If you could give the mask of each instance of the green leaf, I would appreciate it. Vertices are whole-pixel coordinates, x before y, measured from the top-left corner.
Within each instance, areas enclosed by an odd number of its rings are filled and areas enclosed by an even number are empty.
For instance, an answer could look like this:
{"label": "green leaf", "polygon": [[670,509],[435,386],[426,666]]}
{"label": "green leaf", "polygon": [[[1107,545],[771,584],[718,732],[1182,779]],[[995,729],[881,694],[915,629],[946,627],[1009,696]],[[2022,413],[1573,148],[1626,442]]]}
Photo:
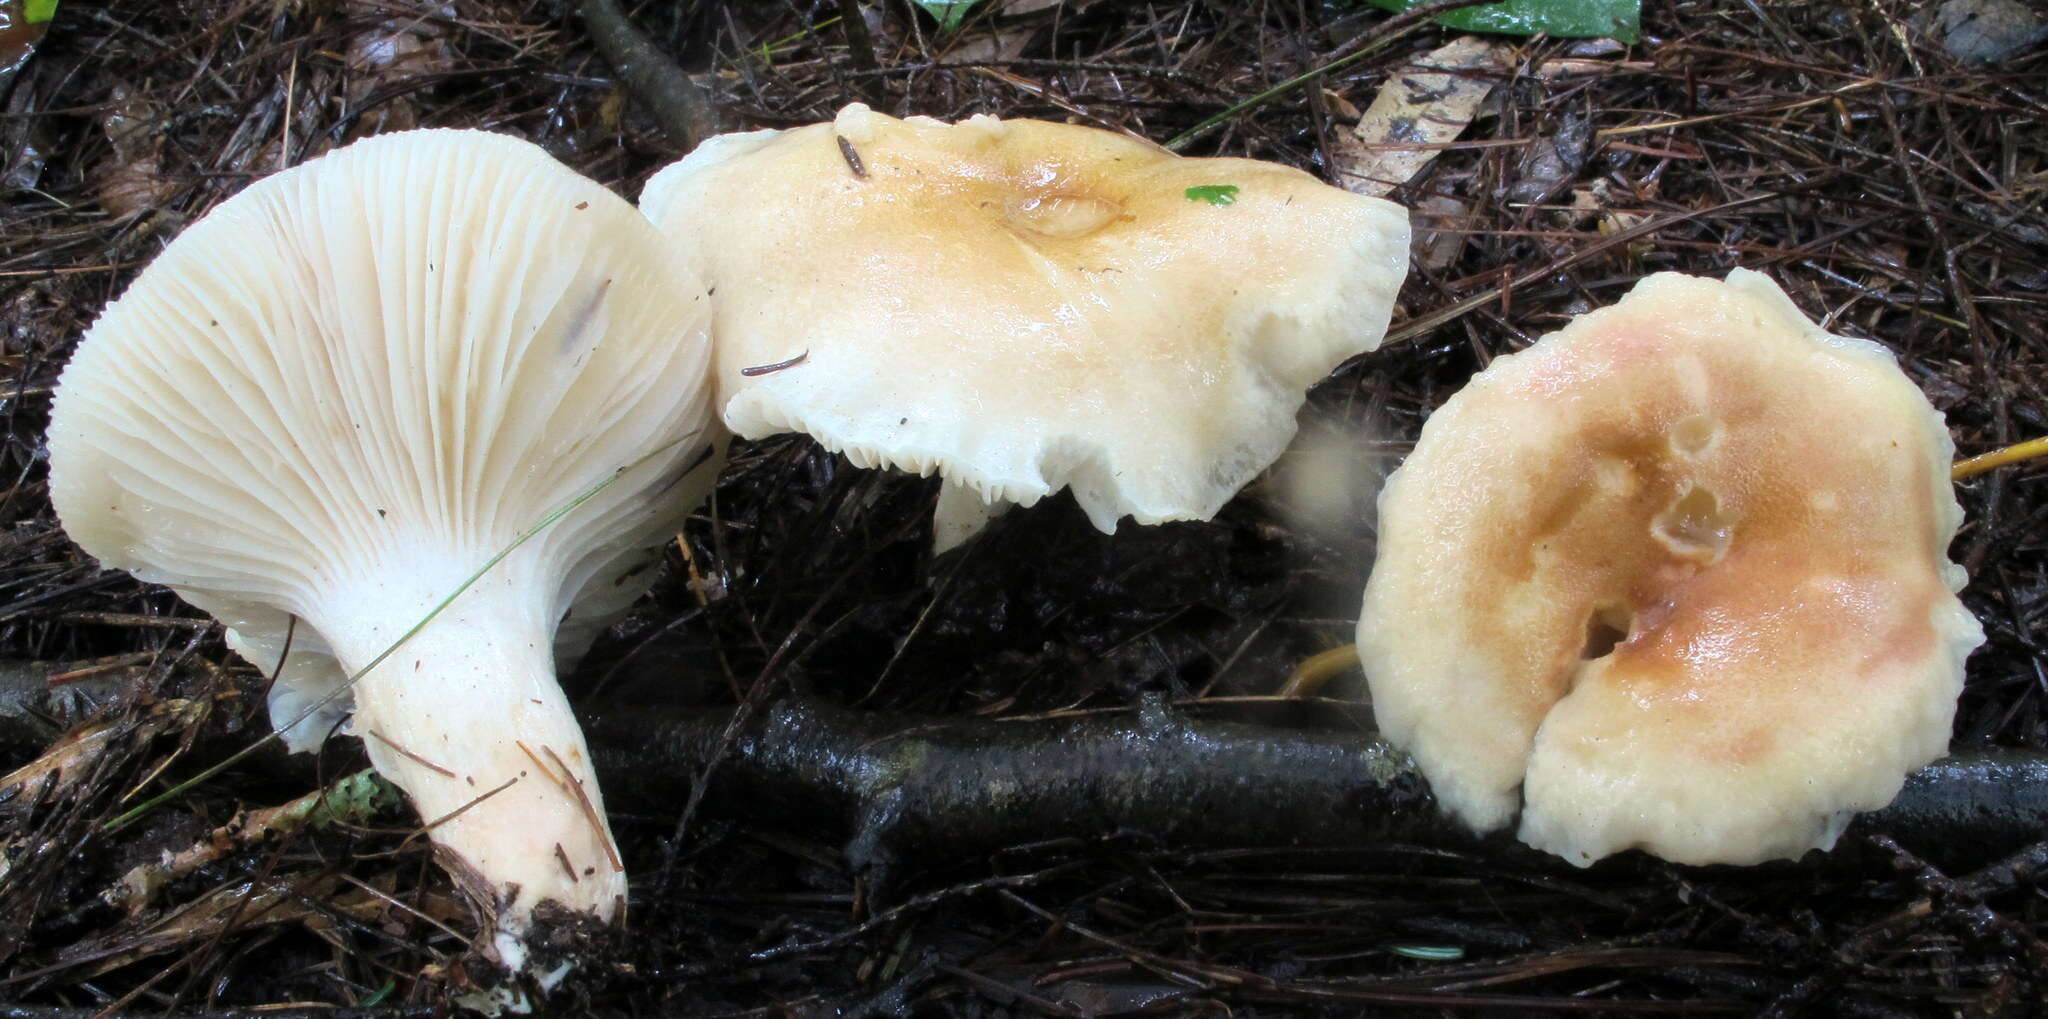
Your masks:
{"label": "green leaf", "polygon": [[916,0],[917,4],[935,18],[941,30],[949,32],[955,29],[962,23],[977,0]]}
{"label": "green leaf", "polygon": [[301,810],[303,823],[308,827],[321,828],[343,823],[361,823],[384,809],[397,805],[401,801],[396,787],[370,769],[364,769],[338,780],[327,789],[294,802],[293,807]]}
{"label": "green leaf", "polygon": [[395,989],[395,979],[390,979],[380,988],[372,994],[362,1000],[358,1007],[363,1008],[370,1008],[380,1005],[389,998]]}
{"label": "green leaf", "polygon": [[1221,184],[1219,185],[1200,185],[1185,189],[1184,196],[1191,201],[1205,201],[1214,206],[1226,206],[1234,203],[1240,190],[1236,185]]}
{"label": "green leaf", "polygon": [[1410,958],[1433,961],[1453,961],[1463,959],[1466,953],[1462,947],[1450,946],[1405,945],[1393,945],[1388,949],[1398,955]]}
{"label": "green leaf", "polygon": [[50,21],[54,16],[59,4],[59,0],[26,0],[23,10],[25,24],[37,24]]}
{"label": "green leaf", "polygon": [[[1640,0],[1501,0],[1501,2],[1459,9],[1439,16],[1437,20],[1448,27],[1468,31],[1525,35],[1546,34],[1557,37],[1607,37],[1630,43],[1640,42]],[[1428,0],[1367,0],[1376,7],[1397,13],[1423,5]]]}

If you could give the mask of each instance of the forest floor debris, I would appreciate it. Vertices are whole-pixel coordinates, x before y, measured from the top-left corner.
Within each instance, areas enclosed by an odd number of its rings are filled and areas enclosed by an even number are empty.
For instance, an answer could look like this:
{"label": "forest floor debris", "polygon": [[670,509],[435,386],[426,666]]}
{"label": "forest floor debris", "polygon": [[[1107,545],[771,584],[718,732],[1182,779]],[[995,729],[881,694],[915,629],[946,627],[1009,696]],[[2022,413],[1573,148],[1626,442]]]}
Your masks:
{"label": "forest floor debris", "polygon": [[[966,719],[1127,710],[1148,696],[1236,703],[1262,724],[1357,732],[1369,720],[1354,676],[1309,703],[1265,704],[1300,659],[1347,640],[1372,554],[1374,486],[1405,452],[1424,416],[1494,358],[1661,270],[1770,272],[1834,331],[1879,337],[1946,414],[1963,456],[2048,433],[2048,53],[2024,48],[1968,63],[1916,16],[1941,4],[1896,1],[1648,5],[1644,44],[1493,38],[1506,51],[1480,114],[1388,196],[1430,215],[1393,335],[1312,393],[1303,431],[1342,440],[1294,455],[1210,522],[1097,534],[1067,497],[999,521],[979,541],[934,562],[926,557],[934,482],[850,469],[814,446],[786,437],[739,449],[712,508],[692,522],[642,609],[604,640],[568,687],[586,707],[635,698],[769,710],[791,692],[865,710]],[[161,883],[133,916],[101,897],[135,868],[205,844],[248,812],[290,803],[363,768],[362,750],[336,740],[316,762],[252,757],[114,832],[103,824],[264,731],[263,682],[173,598],[121,574],[99,572],[61,536],[44,491],[42,430],[58,368],[94,314],[168,238],[259,175],[378,129],[417,123],[519,133],[627,196],[684,148],[623,86],[568,5],[543,0],[92,5],[74,0],[0,84],[0,660],[93,668],[119,695],[61,799],[25,792],[0,805],[0,1016],[232,1010],[328,1002],[336,1015],[422,1015],[460,991],[467,921],[403,806],[249,840]],[[577,990],[589,1014],[1351,1014],[1364,1006],[1981,1015],[2037,1003],[2047,927],[2037,851],[1947,872],[1909,845],[1852,833],[1826,868],[1676,868],[1632,854],[1591,869],[1468,847],[1383,841],[1292,846],[1284,836],[1235,847],[1060,836],[993,851],[906,859],[874,889],[803,803],[764,818],[680,804],[615,812],[620,848],[638,881],[616,964]],[[624,4],[713,102],[722,130],[785,127],[827,119],[856,98],[894,115],[981,113],[1082,121],[1162,141],[1187,135],[1190,154],[1250,155],[1306,168],[1331,181],[1357,117],[1396,71],[1461,38],[1436,26],[1385,41],[1386,15],[1361,3],[1016,2],[946,33],[911,3]],[[1972,573],[1967,598],[1990,642],[1973,658],[1953,741],[1960,748],[2048,751],[2048,466],[1995,470],[1962,485],[1969,520],[1955,548]],[[1312,457],[1355,480],[1310,512],[1290,512],[1292,457]],[[32,762],[45,748],[8,744],[0,769]]]}

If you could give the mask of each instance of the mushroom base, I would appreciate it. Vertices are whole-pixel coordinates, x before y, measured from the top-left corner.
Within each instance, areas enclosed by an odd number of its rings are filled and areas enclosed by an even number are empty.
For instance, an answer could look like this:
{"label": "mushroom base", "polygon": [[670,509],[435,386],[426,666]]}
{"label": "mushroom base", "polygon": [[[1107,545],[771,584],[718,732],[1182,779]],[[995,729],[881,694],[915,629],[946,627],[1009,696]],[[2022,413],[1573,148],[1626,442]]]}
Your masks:
{"label": "mushroom base", "polygon": [[[356,683],[352,731],[363,739],[375,768],[410,796],[449,870],[483,915],[497,959],[513,970],[559,980],[558,962],[532,950],[532,917],[541,906],[607,923],[623,915],[627,881],[608,827],[583,735],[554,676],[552,612],[541,587],[530,582],[515,555],[434,614],[434,609],[462,579],[387,575],[334,598],[334,604],[383,606],[378,616],[338,620],[308,614],[351,675],[376,662]],[[405,634],[432,614],[432,620],[408,638]]]}

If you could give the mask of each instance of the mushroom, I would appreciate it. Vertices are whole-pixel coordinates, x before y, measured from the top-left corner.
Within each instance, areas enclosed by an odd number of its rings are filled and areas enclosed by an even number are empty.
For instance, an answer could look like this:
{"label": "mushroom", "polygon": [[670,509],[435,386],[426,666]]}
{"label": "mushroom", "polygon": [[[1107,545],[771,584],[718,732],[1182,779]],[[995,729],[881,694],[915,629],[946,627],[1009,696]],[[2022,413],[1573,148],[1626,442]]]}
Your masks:
{"label": "mushroom", "polygon": [[1888,804],[1907,773],[1944,753],[1967,655],[1984,637],[1956,596],[1966,577],[1945,553],[1962,517],[1947,477],[1952,446],[1941,417],[1879,344],[1826,334],[1763,274],[1736,269],[1722,282],[1663,272],[1645,279],[1615,306],[1584,315],[1525,351],[1497,359],[1429,419],[1414,450],[1380,494],[1380,551],[1365,593],[1357,641],[1382,733],[1415,755],[1444,807],[1479,831],[1506,826],[1521,806],[1521,839],[1583,865],[1632,846],[1683,863],[1752,863],[1832,846],[1852,813]]}
{"label": "mushroom", "polygon": [[1183,159],[1141,139],[1079,126],[977,115],[954,125],[919,116],[899,121],[853,103],[828,124],[715,137],[649,181],[640,208],[668,233],[701,239],[690,247],[714,295],[717,392],[726,426],[744,438],[801,430],[857,464],[944,475],[934,534],[940,550],[962,541],[1008,503],[1028,505],[1067,486],[1098,529],[1112,533],[1124,515],[1144,523],[1207,518],[1284,449],[1306,390],[1346,358],[1378,346],[1407,263],[1408,219],[1401,207],[1327,186],[1294,168],[1244,159]]}
{"label": "mushroom", "polygon": [[353,724],[377,769],[410,795],[447,865],[495,932],[486,942],[507,967],[560,976],[565,959],[529,957],[534,909],[551,902],[573,917],[620,918],[627,886],[580,731],[554,673],[644,587],[649,556],[702,497],[715,471],[708,397],[708,302],[672,246],[625,201],[521,140],[482,132],[429,130],[374,137],[253,184],[182,233],[93,324],[62,377],[49,430],[52,500],[69,534],[104,564],[169,587],[228,626],[230,644],[276,678],[271,717],[303,750],[327,732],[342,704],[308,728],[307,707],[353,695]]}

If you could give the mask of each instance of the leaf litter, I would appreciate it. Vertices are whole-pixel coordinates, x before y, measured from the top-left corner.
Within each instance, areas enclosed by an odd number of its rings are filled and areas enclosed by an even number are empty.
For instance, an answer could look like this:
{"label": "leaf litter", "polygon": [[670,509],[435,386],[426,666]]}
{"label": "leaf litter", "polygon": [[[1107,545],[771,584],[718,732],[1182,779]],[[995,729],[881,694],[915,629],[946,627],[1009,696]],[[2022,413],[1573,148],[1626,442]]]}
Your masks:
{"label": "leaf litter", "polygon": [[[931,481],[853,470],[799,438],[745,444],[650,597],[569,683],[584,705],[765,703],[789,688],[857,707],[959,719],[1125,711],[1159,694],[1217,718],[1349,733],[1370,717],[1342,677],[1315,702],[1265,701],[1298,661],[1344,640],[1373,547],[1372,491],[1433,409],[1477,369],[1659,269],[1765,268],[1836,330],[1883,338],[1946,414],[1963,455],[2048,433],[2048,257],[2036,234],[2048,193],[2039,48],[1967,64],[1902,4],[1727,4],[1653,8],[1639,48],[1501,37],[1491,96],[1387,193],[1420,212],[1417,261],[1388,347],[1342,369],[1310,396],[1301,448],[1212,522],[1096,534],[1067,498],[1004,519],[956,558],[926,560]],[[377,129],[412,123],[517,132],[626,194],[680,152],[598,58],[577,22],[529,0],[272,4],[201,0],[109,11],[69,6],[0,90],[0,357],[9,420],[0,445],[0,659],[75,669],[118,660],[122,699],[39,766],[40,746],[0,763],[30,769],[0,809],[0,1000],[71,1009],[208,1010],[315,1001],[423,1016],[461,991],[467,920],[403,806],[243,839],[247,819],[288,807],[365,766],[359,745],[337,740],[316,760],[257,754],[116,833],[103,822],[266,732],[259,677],[172,597],[82,559],[48,513],[40,439],[55,374],[93,313],[177,230],[253,178]],[[1857,836],[1825,860],[1740,870],[1674,868],[1634,856],[1585,872],[1522,856],[1413,844],[1200,846],[1148,836],[1042,840],[957,859],[916,859],[879,894],[848,861],[843,833],[806,822],[799,798],[781,822],[705,809],[678,831],[679,807],[618,813],[619,851],[636,874],[630,944],[576,999],[588,1014],[1076,1014],[1122,1010],[1351,1015],[1361,1007],[2002,1013],[2039,999],[2041,846],[2001,859],[1931,860],[1926,849]],[[1384,14],[1345,3],[1069,3],[976,9],[948,36],[901,4],[638,5],[643,27],[715,94],[728,130],[813,123],[856,96],[892,113],[1071,118],[1164,141],[1296,76],[1289,88],[1204,130],[1187,151],[1278,159],[1335,181],[1356,120],[1329,96],[1361,101],[1466,36],[1430,27],[1320,74],[1373,41]],[[2048,468],[1994,470],[1958,489],[1971,517],[1956,546],[1991,641],[1973,660],[1954,735],[1957,745],[2048,748]],[[129,873],[204,847],[132,912],[108,901]],[[121,217],[101,192],[122,166],[149,199]],[[833,17],[864,13],[871,68]],[[106,121],[131,115],[141,129],[125,155]],[[1342,499],[1313,479],[1343,472]]]}

